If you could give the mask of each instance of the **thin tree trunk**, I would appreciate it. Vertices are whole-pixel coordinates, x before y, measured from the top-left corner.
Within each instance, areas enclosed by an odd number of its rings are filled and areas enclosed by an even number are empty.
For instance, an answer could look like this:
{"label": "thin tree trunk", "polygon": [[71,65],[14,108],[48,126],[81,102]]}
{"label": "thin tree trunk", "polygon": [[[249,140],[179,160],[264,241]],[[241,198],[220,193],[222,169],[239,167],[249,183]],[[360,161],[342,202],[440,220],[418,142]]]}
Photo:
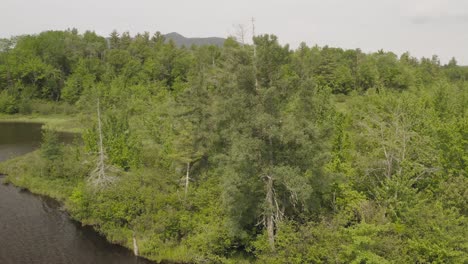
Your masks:
{"label": "thin tree trunk", "polygon": [[112,182],[113,181],[112,177],[108,176],[106,172],[109,168],[106,165],[106,157],[104,148],[102,127],[100,107],[99,98],[97,101],[97,108],[98,128],[99,140],[98,144],[99,150],[99,154],[96,167],[91,174],[89,179],[95,187],[101,187]]}
{"label": "thin tree trunk", "polygon": [[253,64],[254,68],[255,86],[256,91],[258,88],[257,68],[257,58],[256,45],[254,40],[255,34],[255,20],[252,16],[252,32],[253,50]]}
{"label": "thin tree trunk", "polygon": [[[275,249],[275,216],[277,221],[279,221],[279,210],[274,191],[274,181],[272,175],[268,175],[266,185],[266,201],[267,205],[266,224],[268,239],[269,244],[272,251],[276,250]],[[270,167],[273,168],[274,162],[273,143],[271,134],[268,139],[269,147],[269,156]]]}
{"label": "thin tree trunk", "polygon": [[133,233],[133,251],[135,256],[139,256],[139,250],[136,238],[135,233]]}
{"label": "thin tree trunk", "polygon": [[185,181],[185,200],[187,197],[188,190],[190,178],[190,162],[187,162],[186,174]]}
{"label": "thin tree trunk", "polygon": [[101,122],[100,103],[99,98],[97,101],[98,126],[99,138],[99,176],[100,178],[104,178],[105,176],[105,160],[103,144],[102,126]]}
{"label": "thin tree trunk", "polygon": [[266,220],[265,218],[269,245],[270,245],[271,250],[275,251],[275,243],[274,230],[275,226],[274,221],[274,208],[273,185],[273,179],[271,176],[267,176],[267,181],[266,188],[267,186],[266,195],[266,201],[267,205]]}

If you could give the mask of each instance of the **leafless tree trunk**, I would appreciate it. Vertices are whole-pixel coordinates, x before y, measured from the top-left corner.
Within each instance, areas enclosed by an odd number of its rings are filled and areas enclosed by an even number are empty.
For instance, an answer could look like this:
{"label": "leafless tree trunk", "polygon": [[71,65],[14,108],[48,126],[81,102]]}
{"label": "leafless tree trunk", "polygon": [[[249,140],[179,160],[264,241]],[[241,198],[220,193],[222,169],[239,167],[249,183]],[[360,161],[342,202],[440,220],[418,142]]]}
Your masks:
{"label": "leafless tree trunk", "polygon": [[[264,214],[265,220],[265,226],[267,230],[268,242],[272,251],[276,250],[275,249],[275,231],[276,225],[280,220],[281,222],[282,214],[277,201],[275,192],[274,187],[274,177],[271,173],[266,176],[266,195],[265,199],[266,205],[266,210]],[[273,141],[271,135],[268,142],[269,146],[269,159],[270,167],[273,168],[274,164]]]}
{"label": "leafless tree trunk", "polygon": [[99,155],[97,165],[95,169],[91,174],[89,179],[95,187],[100,187],[106,185],[110,183],[114,180],[111,176],[107,175],[106,170],[111,166],[106,166],[106,162],[107,156],[106,158],[103,142],[103,136],[101,116],[99,98],[97,101],[97,113],[98,125],[99,143],[98,141],[99,149]]}
{"label": "leafless tree trunk", "polygon": [[139,256],[139,250],[136,238],[135,233],[133,233],[133,251],[135,256]]}
{"label": "leafless tree trunk", "polygon": [[188,198],[187,197],[188,190],[190,178],[190,162],[187,162],[186,173],[185,182],[185,186],[184,199]]}
{"label": "leafless tree trunk", "polygon": [[238,24],[234,26],[235,28],[235,34],[236,38],[241,44],[243,47],[245,44],[245,36],[247,32],[245,25],[241,24]]}
{"label": "leafless tree trunk", "polygon": [[104,161],[105,157],[104,154],[103,141],[102,126],[101,119],[100,106],[100,102],[98,98],[97,103],[97,107],[98,123],[99,143],[99,161],[98,165],[99,169],[99,174],[101,177],[105,177],[105,165]]}
{"label": "leafless tree trunk", "polygon": [[266,196],[267,210],[265,216],[265,223],[267,231],[269,245],[270,245],[271,250],[275,250],[275,239],[274,235],[275,223],[274,217],[275,217],[274,211],[275,211],[274,199],[273,182],[273,177],[271,176],[267,176],[266,191]]}
{"label": "leafless tree trunk", "polygon": [[255,40],[254,41],[255,35],[255,20],[252,16],[251,23],[252,21],[252,32],[253,50],[253,64],[254,68],[255,84],[255,88],[257,91],[258,87],[257,69],[257,56]]}

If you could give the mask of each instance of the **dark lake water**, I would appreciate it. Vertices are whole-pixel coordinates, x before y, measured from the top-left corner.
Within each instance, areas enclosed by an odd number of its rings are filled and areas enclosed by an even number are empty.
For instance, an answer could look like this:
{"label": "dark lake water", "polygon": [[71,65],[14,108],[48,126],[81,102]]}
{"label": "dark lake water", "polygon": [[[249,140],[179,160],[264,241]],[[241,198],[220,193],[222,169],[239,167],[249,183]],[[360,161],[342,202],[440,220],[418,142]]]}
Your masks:
{"label": "dark lake water", "polygon": [[[10,185],[0,184],[0,264],[64,264],[71,263],[75,264],[113,263],[117,264],[130,263],[146,264],[151,262],[134,256],[130,250],[109,243],[89,227],[83,227],[78,223],[70,219],[66,212],[60,210],[60,204],[49,198],[32,194]],[[32,151],[40,145],[41,133],[41,125],[37,124],[15,123],[0,123],[0,161]],[[73,137],[70,133],[60,135],[63,141],[71,141]]]}

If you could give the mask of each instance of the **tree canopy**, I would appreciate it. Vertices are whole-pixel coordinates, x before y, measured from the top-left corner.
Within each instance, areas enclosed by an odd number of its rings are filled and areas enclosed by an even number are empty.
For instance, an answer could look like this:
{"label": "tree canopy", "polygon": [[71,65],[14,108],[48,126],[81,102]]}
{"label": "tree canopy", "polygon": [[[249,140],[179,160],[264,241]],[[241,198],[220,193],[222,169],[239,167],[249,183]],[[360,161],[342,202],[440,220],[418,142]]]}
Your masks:
{"label": "tree canopy", "polygon": [[[437,57],[417,59],[406,53],[399,56],[391,52],[364,53],[360,50],[301,45],[295,50],[280,44],[274,35],[254,36],[251,46],[229,38],[222,47],[212,46],[177,47],[158,32],[152,36],[147,32],[133,36],[114,31],[107,39],[89,31],[81,34],[74,30],[45,32],[0,41],[0,113],[80,114],[84,121],[83,144],[55,148],[56,138],[52,132],[45,132],[41,158],[44,162],[31,163],[30,176],[42,178],[53,186],[55,176],[73,187],[72,191],[64,194],[73,217],[98,229],[113,241],[130,247],[132,237],[138,240],[141,254],[155,260],[204,263],[467,263],[468,109],[468,68],[458,65],[455,58],[443,66]],[[106,154],[106,162],[118,169],[117,180],[105,188],[97,190],[86,184],[100,150]],[[52,176],[36,175],[41,166],[50,166],[54,163]],[[99,119],[96,119],[96,104],[99,100]]]}

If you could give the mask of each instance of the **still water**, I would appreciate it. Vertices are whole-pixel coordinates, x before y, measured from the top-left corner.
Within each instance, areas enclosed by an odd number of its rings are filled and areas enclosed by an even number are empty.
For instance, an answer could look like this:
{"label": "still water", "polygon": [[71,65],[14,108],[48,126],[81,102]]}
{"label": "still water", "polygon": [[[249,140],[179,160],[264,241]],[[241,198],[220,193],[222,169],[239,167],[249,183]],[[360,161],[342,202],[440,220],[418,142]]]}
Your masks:
{"label": "still water", "polygon": [[[107,264],[135,263],[142,264],[152,263],[144,259],[133,256],[131,251],[119,246],[110,244],[89,227],[83,227],[78,223],[70,219],[66,212],[62,211],[58,202],[46,197],[34,195],[26,191],[21,190],[13,186],[0,184],[0,264],[65,264],[70,263],[75,264]],[[13,123],[0,123],[0,161],[30,152],[40,146],[41,130],[41,124]],[[61,134],[62,141],[72,141],[72,134]]]}

